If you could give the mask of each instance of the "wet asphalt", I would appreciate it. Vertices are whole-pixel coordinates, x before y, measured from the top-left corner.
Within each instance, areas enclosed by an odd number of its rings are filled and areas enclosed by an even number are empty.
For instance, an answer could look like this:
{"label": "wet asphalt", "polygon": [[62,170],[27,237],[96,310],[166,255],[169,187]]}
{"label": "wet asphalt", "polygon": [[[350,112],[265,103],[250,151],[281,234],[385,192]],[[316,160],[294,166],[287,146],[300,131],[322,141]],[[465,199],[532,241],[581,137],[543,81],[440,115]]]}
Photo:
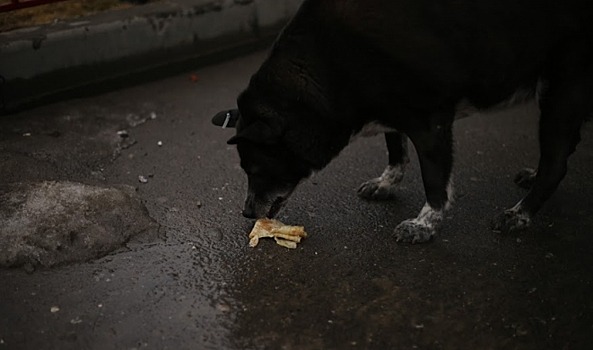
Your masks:
{"label": "wet asphalt", "polygon": [[[266,54],[262,52],[133,87],[121,87],[102,95],[64,101],[0,118],[0,183],[46,180],[75,181],[89,184],[134,186],[153,219],[160,225],[158,238],[134,240],[108,255],[89,262],[33,270],[22,268],[0,269],[0,349],[588,349],[593,343],[593,176],[593,125],[583,127],[583,140],[569,164],[569,174],[528,231],[504,237],[490,230],[490,219],[520,199],[525,192],[512,183],[514,174],[524,166],[535,166],[537,159],[536,107],[529,105],[458,121],[455,128],[456,156],[454,171],[456,201],[439,236],[426,245],[404,245],[396,243],[391,231],[401,220],[415,216],[425,201],[415,155],[396,200],[385,202],[367,202],[356,197],[357,185],[381,173],[388,160],[382,136],[356,140],[328,167],[300,186],[278,218],[287,223],[304,225],[310,236],[295,250],[287,250],[267,240],[250,249],[247,235],[253,223],[240,215],[246,184],[235,149],[225,143],[233,132],[210,126],[210,119],[216,112],[230,107]],[[127,132],[126,140],[121,140],[121,129]]]}

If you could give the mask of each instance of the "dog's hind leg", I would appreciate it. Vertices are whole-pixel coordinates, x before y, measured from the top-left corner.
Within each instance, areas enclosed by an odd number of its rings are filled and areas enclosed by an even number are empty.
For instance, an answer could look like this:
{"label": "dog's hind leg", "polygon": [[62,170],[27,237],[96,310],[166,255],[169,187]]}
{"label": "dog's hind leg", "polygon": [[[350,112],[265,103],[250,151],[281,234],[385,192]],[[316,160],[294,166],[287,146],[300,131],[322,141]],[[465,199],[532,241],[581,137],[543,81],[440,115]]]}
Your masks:
{"label": "dog's hind leg", "polygon": [[539,165],[531,188],[527,195],[512,208],[507,210],[494,220],[493,227],[495,231],[508,232],[523,229],[529,226],[531,219],[553,193],[567,172],[567,160],[574,151],[580,140],[580,128],[585,118],[593,109],[593,64],[582,61],[582,55],[573,56],[574,60],[567,60],[562,69],[554,71],[555,75],[550,81],[550,87],[540,104],[541,111],[539,136],[540,142],[540,158]]}
{"label": "dog's hind leg", "polygon": [[370,180],[362,184],[358,189],[358,194],[361,198],[376,200],[384,200],[394,198],[396,194],[399,183],[402,181],[406,167],[409,162],[408,151],[408,138],[404,134],[397,132],[384,133],[389,155],[389,162],[381,176]]}
{"label": "dog's hind leg", "polygon": [[429,122],[430,126],[425,129],[412,131],[408,134],[415,146],[418,155],[427,201],[423,208],[416,218],[403,221],[395,228],[395,235],[398,241],[412,243],[421,243],[430,240],[436,233],[444,217],[445,210],[449,207],[452,194],[452,188],[450,179],[453,158],[452,149],[452,131],[453,113],[434,116]]}

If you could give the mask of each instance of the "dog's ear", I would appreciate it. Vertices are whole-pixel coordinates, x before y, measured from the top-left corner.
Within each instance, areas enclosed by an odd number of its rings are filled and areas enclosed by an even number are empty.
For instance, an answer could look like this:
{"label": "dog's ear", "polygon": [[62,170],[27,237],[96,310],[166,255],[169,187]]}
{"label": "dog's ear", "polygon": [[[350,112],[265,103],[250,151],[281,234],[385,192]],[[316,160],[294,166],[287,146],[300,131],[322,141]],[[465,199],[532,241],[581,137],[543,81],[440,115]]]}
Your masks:
{"label": "dog's ear", "polygon": [[236,109],[232,109],[234,110],[223,111],[216,114],[212,119],[212,123],[217,126],[224,128],[233,128],[235,127],[240,116],[240,112]]}
{"label": "dog's ear", "polygon": [[261,121],[256,121],[240,131],[239,133],[227,141],[227,144],[234,145],[243,140],[252,142],[260,144],[266,144],[268,145],[277,143],[281,137],[281,128],[275,128]]}

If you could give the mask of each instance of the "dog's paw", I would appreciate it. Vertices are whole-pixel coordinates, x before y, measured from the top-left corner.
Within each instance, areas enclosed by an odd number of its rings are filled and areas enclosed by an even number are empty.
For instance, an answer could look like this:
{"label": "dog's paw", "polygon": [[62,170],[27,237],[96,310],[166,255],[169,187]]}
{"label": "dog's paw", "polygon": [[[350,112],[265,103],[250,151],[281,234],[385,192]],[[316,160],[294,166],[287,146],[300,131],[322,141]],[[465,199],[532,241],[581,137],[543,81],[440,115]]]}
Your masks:
{"label": "dog's paw", "polygon": [[395,236],[397,242],[410,243],[414,244],[417,243],[423,243],[429,241],[436,233],[436,229],[432,226],[427,225],[423,223],[416,219],[410,219],[402,222],[395,228]]}
{"label": "dog's paw", "polygon": [[514,179],[514,182],[520,187],[526,189],[531,189],[535,180],[536,174],[537,176],[537,170],[529,168],[524,168],[517,173]]}
{"label": "dog's paw", "polygon": [[368,181],[364,183],[358,188],[357,193],[360,197],[365,199],[372,200],[386,200],[395,198],[397,190],[397,185],[392,184],[387,182],[381,178],[376,178]]}
{"label": "dog's paw", "polygon": [[405,170],[405,164],[398,164],[394,165],[388,165],[383,172],[380,177],[368,181],[362,184],[358,189],[358,195],[364,199],[377,200],[385,200],[395,198],[398,186],[403,178]]}
{"label": "dog's paw", "polygon": [[531,223],[531,219],[529,215],[517,209],[514,208],[506,210],[500,215],[493,219],[492,224],[492,229],[496,232],[500,232],[505,234],[509,233],[523,230],[529,227]]}

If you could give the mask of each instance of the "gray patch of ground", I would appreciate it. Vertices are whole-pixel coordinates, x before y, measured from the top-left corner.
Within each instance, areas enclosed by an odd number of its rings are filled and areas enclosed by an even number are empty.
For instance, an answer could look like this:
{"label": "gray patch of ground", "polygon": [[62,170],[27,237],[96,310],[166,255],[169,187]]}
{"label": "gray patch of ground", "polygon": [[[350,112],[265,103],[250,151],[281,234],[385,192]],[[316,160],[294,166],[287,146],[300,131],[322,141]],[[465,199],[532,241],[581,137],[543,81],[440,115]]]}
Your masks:
{"label": "gray patch of ground", "polygon": [[133,237],[142,233],[154,235],[158,227],[136,195],[133,187],[123,185],[120,189],[114,188],[93,186],[72,182],[59,182],[48,181],[35,183],[17,183],[0,187],[0,266],[6,267],[23,266],[40,266],[49,267],[60,264],[85,261],[103,256],[120,247]]}

